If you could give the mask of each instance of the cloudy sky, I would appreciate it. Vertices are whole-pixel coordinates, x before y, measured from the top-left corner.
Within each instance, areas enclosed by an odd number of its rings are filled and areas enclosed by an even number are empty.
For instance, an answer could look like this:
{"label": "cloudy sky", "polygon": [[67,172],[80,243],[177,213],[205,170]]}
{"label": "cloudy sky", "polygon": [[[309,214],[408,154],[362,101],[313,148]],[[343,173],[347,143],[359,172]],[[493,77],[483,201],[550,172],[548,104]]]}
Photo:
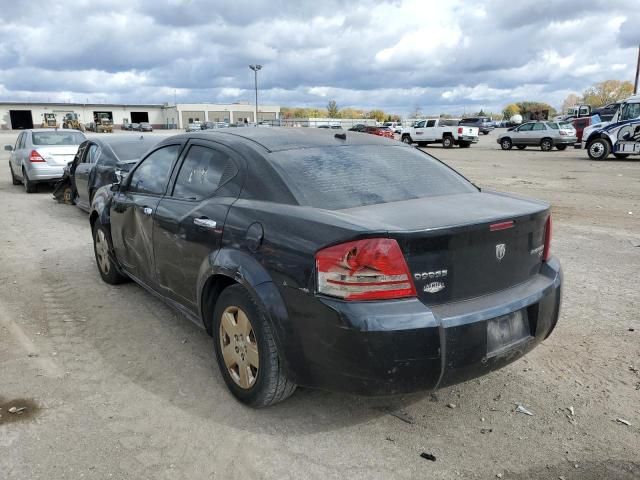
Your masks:
{"label": "cloudy sky", "polygon": [[293,0],[217,1],[67,0],[18,2],[14,0],[0,0],[0,100],[99,102],[171,102],[222,102],[253,101],[253,74],[247,65],[260,62],[260,102],[288,106],[324,106],[334,98],[340,107],[379,108],[403,115],[418,106],[426,113],[498,110],[511,101],[536,100],[559,106],[569,92],[580,92],[595,82],[611,78],[633,80],[640,33],[640,0],[521,0],[445,1],[417,0],[373,1]]}

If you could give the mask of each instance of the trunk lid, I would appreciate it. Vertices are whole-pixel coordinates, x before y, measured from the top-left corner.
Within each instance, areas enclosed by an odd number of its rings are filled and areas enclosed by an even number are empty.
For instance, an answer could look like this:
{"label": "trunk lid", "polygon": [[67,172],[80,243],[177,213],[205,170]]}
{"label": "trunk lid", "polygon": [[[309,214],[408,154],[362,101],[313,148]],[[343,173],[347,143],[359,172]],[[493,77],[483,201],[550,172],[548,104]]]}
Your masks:
{"label": "trunk lid", "polygon": [[501,194],[483,192],[443,196],[360,207],[341,211],[387,227],[388,236],[397,240],[404,255],[415,285],[418,297],[427,304],[438,304],[466,299],[502,290],[523,282],[539,273],[542,263],[546,220],[549,214],[549,207],[544,203]]}
{"label": "trunk lid", "polygon": [[63,166],[72,161],[78,149],[78,145],[72,145],[70,146],[64,145],[58,146],[34,146],[34,150],[38,152],[50,166]]}

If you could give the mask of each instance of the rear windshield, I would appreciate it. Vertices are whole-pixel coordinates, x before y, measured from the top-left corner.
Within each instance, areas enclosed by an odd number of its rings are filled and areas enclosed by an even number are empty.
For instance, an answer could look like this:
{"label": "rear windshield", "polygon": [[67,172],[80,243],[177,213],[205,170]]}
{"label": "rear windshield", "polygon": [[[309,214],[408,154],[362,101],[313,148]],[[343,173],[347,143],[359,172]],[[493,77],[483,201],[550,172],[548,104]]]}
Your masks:
{"label": "rear windshield", "polygon": [[417,149],[398,146],[355,145],[354,146],[312,148],[274,152],[269,159],[283,178],[300,204],[324,209],[335,210],[449,194],[468,193],[478,191],[467,180],[443,164]]}
{"label": "rear windshield", "polygon": [[144,153],[157,143],[160,139],[158,141],[146,142],[142,141],[119,143],[110,145],[118,160],[123,161],[140,159]]}
{"label": "rear windshield", "polygon": [[32,141],[34,145],[78,145],[86,139],[83,134],[76,132],[59,132],[54,131],[50,132],[32,132]]}

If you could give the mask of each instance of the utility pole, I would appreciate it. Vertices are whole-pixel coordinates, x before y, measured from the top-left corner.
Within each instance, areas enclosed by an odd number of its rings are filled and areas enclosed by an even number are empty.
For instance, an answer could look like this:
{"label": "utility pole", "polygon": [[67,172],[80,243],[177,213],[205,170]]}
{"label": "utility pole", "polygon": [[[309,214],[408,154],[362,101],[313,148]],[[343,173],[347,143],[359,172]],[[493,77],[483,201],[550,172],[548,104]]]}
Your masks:
{"label": "utility pole", "polygon": [[258,93],[257,74],[259,70],[261,70],[262,66],[257,64],[255,65],[249,65],[249,68],[254,71],[255,89],[255,117],[254,119],[256,127],[258,124]]}
{"label": "utility pole", "polygon": [[639,44],[638,51],[638,55],[636,71],[634,87],[634,95],[638,93],[638,85],[640,73],[640,46]]}

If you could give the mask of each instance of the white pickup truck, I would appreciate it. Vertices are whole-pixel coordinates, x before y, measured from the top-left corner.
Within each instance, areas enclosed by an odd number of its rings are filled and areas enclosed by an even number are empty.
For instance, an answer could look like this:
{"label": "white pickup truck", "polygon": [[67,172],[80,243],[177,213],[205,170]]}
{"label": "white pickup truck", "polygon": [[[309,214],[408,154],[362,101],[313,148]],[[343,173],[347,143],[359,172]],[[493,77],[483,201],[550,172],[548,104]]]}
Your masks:
{"label": "white pickup truck", "polygon": [[455,144],[462,148],[467,148],[473,143],[478,142],[479,136],[479,131],[478,127],[458,126],[459,120],[443,119],[428,119],[415,122],[413,126],[402,129],[401,140],[405,143],[409,144],[416,143],[420,146],[425,146],[430,143],[442,143],[444,148],[452,148]]}

